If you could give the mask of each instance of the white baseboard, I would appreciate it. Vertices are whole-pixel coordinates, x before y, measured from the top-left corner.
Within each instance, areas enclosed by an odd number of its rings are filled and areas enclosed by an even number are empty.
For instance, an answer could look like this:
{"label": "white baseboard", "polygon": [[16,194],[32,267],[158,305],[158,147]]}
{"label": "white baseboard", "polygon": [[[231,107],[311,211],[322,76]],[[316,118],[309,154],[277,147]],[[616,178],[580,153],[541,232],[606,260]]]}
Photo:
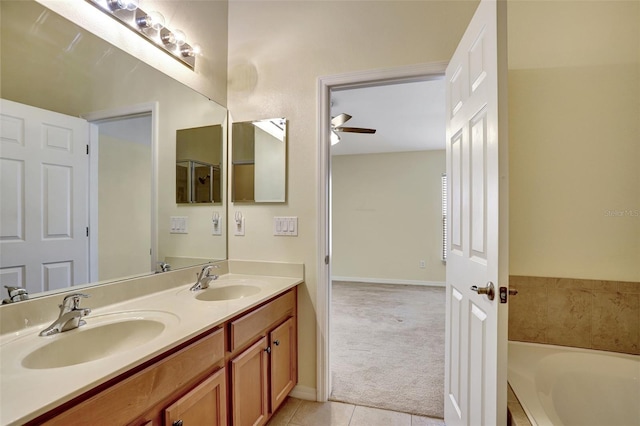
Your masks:
{"label": "white baseboard", "polygon": [[412,285],[430,286],[439,287],[445,287],[447,283],[439,281],[431,281],[413,280],[399,279],[377,278],[353,277],[349,277],[333,276],[332,281],[358,282],[371,283],[389,284]]}
{"label": "white baseboard", "polygon": [[293,389],[290,394],[290,396],[296,398],[309,401],[316,401],[316,389],[308,386],[304,386],[297,384]]}

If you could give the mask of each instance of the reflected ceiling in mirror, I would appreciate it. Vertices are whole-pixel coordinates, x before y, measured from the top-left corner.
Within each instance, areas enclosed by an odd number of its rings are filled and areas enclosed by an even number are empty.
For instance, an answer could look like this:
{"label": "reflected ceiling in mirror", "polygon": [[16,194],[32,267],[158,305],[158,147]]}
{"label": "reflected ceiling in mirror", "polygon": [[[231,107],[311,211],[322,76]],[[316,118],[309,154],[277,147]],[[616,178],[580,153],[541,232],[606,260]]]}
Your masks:
{"label": "reflected ceiling in mirror", "polygon": [[236,202],[281,203],[286,201],[286,167],[287,145],[287,121],[284,117],[262,120],[232,123],[232,200]]}
{"label": "reflected ceiling in mirror", "polygon": [[[112,281],[155,272],[156,262],[169,262],[174,269],[226,258],[226,234],[211,236],[211,215],[225,216],[225,179],[223,174],[218,202],[209,209],[177,205],[175,200],[176,130],[221,125],[222,160],[226,157],[226,109],[72,23],[32,0],[16,2],[0,2],[1,35],[0,42],[0,97],[22,104],[75,117],[92,117],[101,112],[136,110],[141,105],[149,105],[156,113],[149,131],[154,137],[154,152],[146,154],[156,159],[145,173],[147,178],[139,179],[119,171],[117,162],[112,173],[103,168],[99,181],[112,181],[122,194],[131,194],[138,181],[152,182],[156,190],[141,189],[150,195],[149,207],[143,208],[115,195],[107,203],[100,196],[100,187],[88,195],[99,204],[109,205],[114,215],[133,209],[143,217],[151,218],[152,224],[139,225],[151,230],[141,245],[145,247],[144,259],[135,271],[119,269],[119,262],[103,263],[102,253],[98,254],[98,263],[105,266],[87,265],[89,280],[73,277],[73,285],[101,281]],[[24,271],[15,284],[24,288],[27,284],[44,292],[55,291],[56,285],[47,279],[41,265]],[[189,224],[189,234],[175,235],[170,232],[170,223],[173,216],[187,217]],[[112,224],[97,232],[97,222],[90,222],[91,237],[105,242],[114,233]],[[125,239],[115,239],[112,247],[126,255],[129,245]],[[1,258],[0,273],[21,266],[16,262],[6,264]],[[0,242],[0,252],[5,253],[10,249],[3,238]],[[136,226],[130,215],[125,215],[125,220]],[[109,139],[118,139],[117,133],[112,133]],[[102,212],[98,215],[104,218],[110,215]]]}

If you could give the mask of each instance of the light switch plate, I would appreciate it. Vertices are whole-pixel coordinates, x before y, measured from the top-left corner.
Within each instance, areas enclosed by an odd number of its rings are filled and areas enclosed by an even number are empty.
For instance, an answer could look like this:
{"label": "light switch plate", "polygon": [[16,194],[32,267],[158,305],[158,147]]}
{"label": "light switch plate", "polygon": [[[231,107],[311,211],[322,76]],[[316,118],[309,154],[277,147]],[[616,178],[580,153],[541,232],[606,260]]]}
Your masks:
{"label": "light switch plate", "polygon": [[298,217],[274,217],[273,230],[273,235],[280,236],[298,236]]}
{"label": "light switch plate", "polygon": [[177,234],[188,234],[188,217],[184,216],[170,216],[170,233]]}

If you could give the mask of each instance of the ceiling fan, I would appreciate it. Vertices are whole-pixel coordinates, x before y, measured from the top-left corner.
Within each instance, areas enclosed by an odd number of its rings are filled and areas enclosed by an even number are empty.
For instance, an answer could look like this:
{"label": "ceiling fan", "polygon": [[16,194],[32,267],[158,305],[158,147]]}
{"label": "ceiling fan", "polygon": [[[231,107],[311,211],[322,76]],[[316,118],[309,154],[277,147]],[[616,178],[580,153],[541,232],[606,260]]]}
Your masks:
{"label": "ceiling fan", "polygon": [[344,124],[353,117],[347,113],[342,113],[332,118],[331,123],[331,144],[334,145],[338,143],[340,139],[338,132],[358,133],[369,134],[375,134],[377,130],[373,129],[354,127],[345,127]]}

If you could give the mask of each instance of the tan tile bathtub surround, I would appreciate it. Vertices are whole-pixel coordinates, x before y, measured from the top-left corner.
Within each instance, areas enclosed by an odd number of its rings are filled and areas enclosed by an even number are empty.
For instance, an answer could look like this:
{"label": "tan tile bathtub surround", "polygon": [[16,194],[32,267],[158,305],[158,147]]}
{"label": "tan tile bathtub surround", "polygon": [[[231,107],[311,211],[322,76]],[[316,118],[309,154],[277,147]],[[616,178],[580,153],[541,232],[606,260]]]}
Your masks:
{"label": "tan tile bathtub surround", "polygon": [[509,310],[509,340],[551,344],[634,354],[640,354],[640,282],[626,282],[598,280],[520,276],[510,276],[510,288],[518,290],[518,294],[510,299]]}

